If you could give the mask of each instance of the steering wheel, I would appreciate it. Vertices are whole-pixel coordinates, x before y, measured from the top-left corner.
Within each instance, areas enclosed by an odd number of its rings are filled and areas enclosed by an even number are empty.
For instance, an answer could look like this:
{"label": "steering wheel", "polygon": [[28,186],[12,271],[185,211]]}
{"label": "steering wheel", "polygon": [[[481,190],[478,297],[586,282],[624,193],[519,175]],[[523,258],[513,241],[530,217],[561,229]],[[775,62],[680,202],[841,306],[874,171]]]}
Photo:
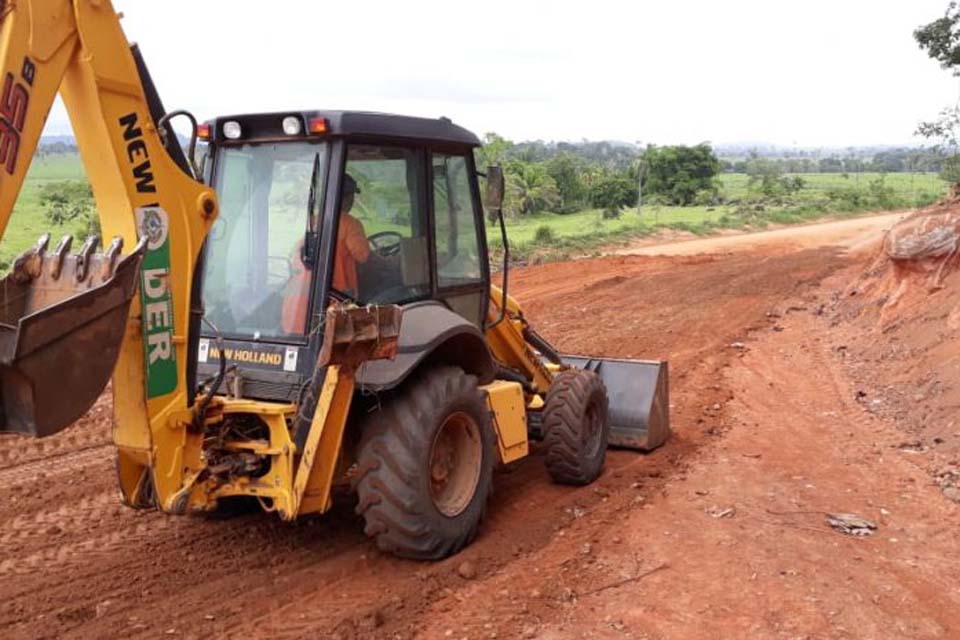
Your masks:
{"label": "steering wheel", "polygon": [[404,236],[395,231],[382,231],[373,234],[367,238],[372,250],[378,255],[382,257],[389,257],[398,254],[400,250],[401,242]]}

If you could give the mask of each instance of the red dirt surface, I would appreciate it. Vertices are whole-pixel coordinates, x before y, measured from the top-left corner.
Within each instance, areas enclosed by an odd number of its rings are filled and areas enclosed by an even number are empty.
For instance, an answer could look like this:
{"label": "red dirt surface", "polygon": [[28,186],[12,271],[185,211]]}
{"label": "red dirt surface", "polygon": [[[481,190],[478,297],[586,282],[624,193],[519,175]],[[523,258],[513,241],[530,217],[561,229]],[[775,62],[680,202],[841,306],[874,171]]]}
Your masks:
{"label": "red dirt surface", "polygon": [[[882,350],[888,338],[866,312],[846,306],[849,288],[871,260],[832,249],[757,245],[731,254],[666,257],[624,256],[516,269],[511,285],[537,328],[563,351],[670,360],[673,440],[649,455],[613,450],[603,477],[587,488],[551,485],[539,454],[496,476],[495,493],[477,541],[456,557],[435,564],[404,561],[380,554],[365,537],[346,497],[331,514],[287,524],[260,512],[220,521],[127,510],[120,505],[114,486],[108,395],[77,425],[46,441],[0,438],[0,636],[7,638],[85,637],[420,638],[947,638],[960,636],[960,511],[942,493],[933,468],[949,462],[903,444],[902,425],[868,403],[874,385],[899,385],[873,364],[868,346]],[[825,524],[825,512],[852,512],[876,522],[877,532],[866,539],[840,535]],[[904,355],[902,364],[921,376],[928,360]],[[916,347],[933,359],[949,338]],[[960,281],[948,279],[944,295],[960,298]],[[956,383],[957,370],[936,372],[944,385]]]}

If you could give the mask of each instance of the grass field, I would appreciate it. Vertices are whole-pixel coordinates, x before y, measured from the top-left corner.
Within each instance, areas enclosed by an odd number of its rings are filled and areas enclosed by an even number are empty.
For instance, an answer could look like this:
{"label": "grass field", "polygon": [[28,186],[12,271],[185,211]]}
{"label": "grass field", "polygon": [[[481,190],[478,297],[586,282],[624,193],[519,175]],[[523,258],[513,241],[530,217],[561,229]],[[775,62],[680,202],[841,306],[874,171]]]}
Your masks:
{"label": "grass field", "polygon": [[[644,207],[639,217],[636,208],[625,210],[618,219],[605,220],[600,209],[594,209],[572,214],[561,215],[548,213],[532,215],[507,221],[508,240],[512,246],[521,247],[536,240],[538,229],[544,226],[550,228],[553,236],[558,239],[594,236],[614,236],[633,231],[651,230],[658,226],[688,226],[695,227],[707,221],[715,222],[727,212],[727,207]],[[488,224],[488,238],[496,244],[500,237],[499,227]]]}
{"label": "grass field", "polygon": [[82,223],[54,227],[45,221],[38,197],[41,187],[46,183],[67,180],[86,180],[82,164],[76,154],[62,154],[36,158],[31,165],[26,181],[20,194],[0,246],[0,266],[5,269],[11,259],[22,251],[35,243],[44,232],[50,232],[53,238],[51,243],[55,244],[59,236],[67,233],[76,234],[84,227]]}
{"label": "grass field", "polygon": [[[681,207],[645,205],[638,215],[636,208],[625,210],[618,219],[605,220],[599,209],[564,215],[546,213],[508,220],[508,237],[515,256],[522,257],[533,250],[547,249],[557,255],[593,249],[603,244],[651,233],[658,228],[668,227],[703,233],[725,227],[762,226],[769,223],[794,223],[834,214],[847,215],[862,210],[883,208],[871,205],[869,200],[841,206],[828,198],[831,192],[868,193],[870,182],[878,179],[881,174],[801,174],[805,186],[787,201],[765,209],[762,214],[751,213],[751,217],[745,218],[736,203],[755,197],[748,184],[748,176],[741,174],[720,175],[721,192],[727,205]],[[86,179],[77,154],[39,156],[33,163],[0,247],[0,266],[5,267],[14,256],[35,242],[43,232],[49,231],[55,238],[65,233],[79,233],[82,223],[52,228],[45,220],[38,199],[39,190],[45,182]],[[947,185],[935,174],[886,174],[883,178],[884,184],[896,196],[890,201],[899,207],[922,206],[934,201],[945,193]],[[492,247],[500,247],[500,233],[497,225],[488,225],[488,234]]]}
{"label": "grass field", "polygon": [[[890,173],[886,174],[872,173],[849,174],[831,173],[818,174],[796,174],[806,182],[803,193],[817,195],[825,193],[831,189],[866,189],[871,181],[883,176],[886,185],[905,198],[911,200],[923,199],[925,195],[934,194],[937,198],[944,192],[946,185],[937,173]],[[722,184],[722,192],[729,198],[742,198],[749,194],[748,184],[749,178],[746,174],[723,174],[718,178]]]}

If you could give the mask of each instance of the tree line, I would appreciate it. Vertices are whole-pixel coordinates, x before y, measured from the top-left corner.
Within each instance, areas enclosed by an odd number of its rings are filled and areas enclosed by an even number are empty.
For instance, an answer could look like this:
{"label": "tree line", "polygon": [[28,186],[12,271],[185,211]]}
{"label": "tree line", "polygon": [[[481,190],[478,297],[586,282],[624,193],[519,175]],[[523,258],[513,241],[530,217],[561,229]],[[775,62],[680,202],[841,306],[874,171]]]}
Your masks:
{"label": "tree line", "polygon": [[651,146],[641,150],[634,146],[609,142],[556,143],[532,142],[514,143],[495,133],[486,133],[484,143],[477,153],[477,166],[497,165],[503,166],[507,185],[504,208],[508,215],[519,216],[544,212],[567,214],[590,209],[601,209],[606,217],[618,217],[623,208],[637,205],[642,177],[644,194],[655,196],[668,204],[687,205],[704,198],[715,196],[719,188],[715,178],[721,169],[721,163],[709,145],[656,147]]}
{"label": "tree line", "polygon": [[599,208],[606,217],[617,217],[624,208],[637,206],[638,202],[667,205],[717,205],[723,202],[718,176],[722,173],[748,174],[750,187],[764,196],[783,196],[800,191],[807,184],[801,174],[816,173],[854,174],[859,173],[939,172],[950,180],[951,159],[936,150],[909,148],[887,149],[875,152],[872,156],[770,157],[754,152],[743,158],[719,158],[710,144],[641,147],[613,142],[547,143],[541,141],[514,143],[495,133],[487,133],[477,155],[478,167],[499,163],[504,169],[507,185],[504,208],[508,215],[519,216],[547,212],[564,214]]}
{"label": "tree line", "polygon": [[864,173],[868,172],[887,173],[942,172],[950,159],[937,149],[897,148],[878,152],[869,158],[853,154],[845,156],[833,155],[819,158],[807,157],[768,157],[753,153],[741,158],[723,158],[721,161],[724,173],[750,173],[751,164],[755,164],[759,161],[775,164],[781,173],[797,174],[802,173]]}

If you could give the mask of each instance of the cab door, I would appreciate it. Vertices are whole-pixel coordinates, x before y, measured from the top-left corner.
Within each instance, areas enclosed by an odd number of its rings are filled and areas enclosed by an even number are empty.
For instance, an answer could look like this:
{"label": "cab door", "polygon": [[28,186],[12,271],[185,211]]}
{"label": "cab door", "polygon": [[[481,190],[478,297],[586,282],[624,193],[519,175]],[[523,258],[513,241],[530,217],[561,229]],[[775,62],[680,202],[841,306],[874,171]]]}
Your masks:
{"label": "cab door", "polygon": [[433,230],[436,296],[455,312],[482,329],[487,310],[489,273],[482,213],[474,175],[472,151],[467,150],[460,152],[444,152],[434,151],[430,152],[431,207]]}

